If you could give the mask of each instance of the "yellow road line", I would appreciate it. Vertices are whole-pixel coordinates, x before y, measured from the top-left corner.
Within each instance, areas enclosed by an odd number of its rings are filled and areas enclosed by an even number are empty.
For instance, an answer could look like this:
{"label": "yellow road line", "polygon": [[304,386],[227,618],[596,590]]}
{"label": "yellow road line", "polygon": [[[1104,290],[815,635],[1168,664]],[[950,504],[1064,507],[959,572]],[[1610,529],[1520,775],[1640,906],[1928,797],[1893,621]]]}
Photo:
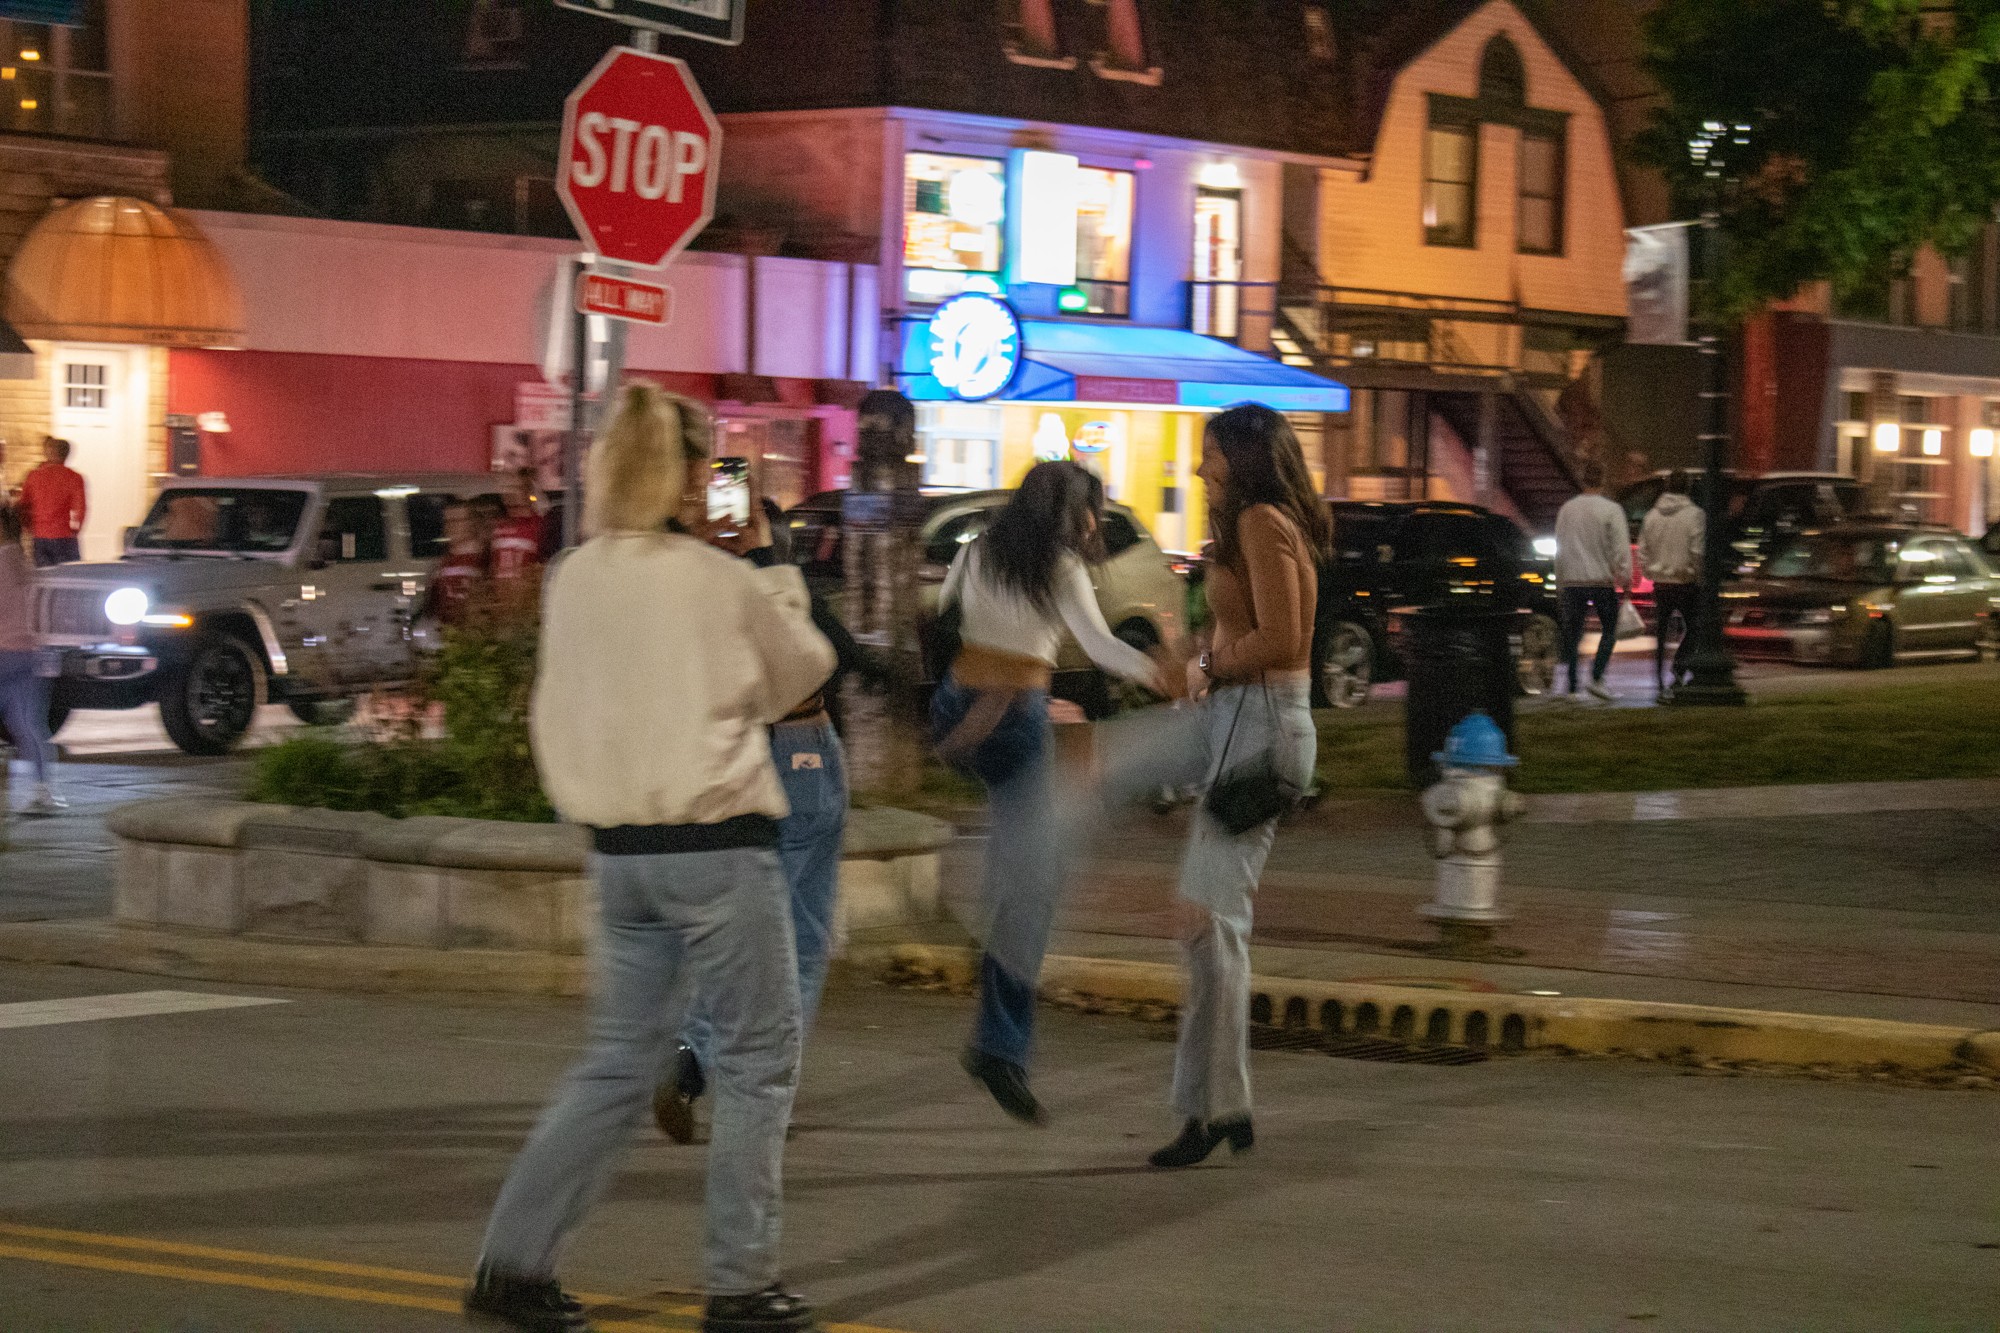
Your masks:
{"label": "yellow road line", "polygon": [[[323,1283],[0,1243],[0,1257],[135,1275],[345,1301],[386,1305],[457,1314],[460,1301]],[[421,1271],[270,1254],[147,1238],[0,1223],[0,1236],[150,1253],[431,1287],[461,1289],[467,1279]],[[656,1305],[644,1298],[577,1292],[572,1295],[589,1306],[603,1305],[644,1310],[659,1316],[685,1318],[700,1316],[700,1305]],[[653,1323],[592,1319],[592,1327],[607,1333],[660,1333],[665,1326]],[[825,1333],[900,1333],[904,1331],[856,1324],[825,1324]]]}

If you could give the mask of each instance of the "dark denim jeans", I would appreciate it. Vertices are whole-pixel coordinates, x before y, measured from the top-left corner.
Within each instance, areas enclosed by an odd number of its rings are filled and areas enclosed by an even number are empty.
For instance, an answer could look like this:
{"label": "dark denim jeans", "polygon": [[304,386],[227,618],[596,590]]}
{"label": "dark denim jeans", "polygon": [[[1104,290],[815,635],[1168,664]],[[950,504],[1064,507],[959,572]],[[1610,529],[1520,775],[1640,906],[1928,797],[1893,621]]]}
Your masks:
{"label": "dark denim jeans", "polygon": [[1673,671],[1677,678],[1685,672],[1693,650],[1695,624],[1700,604],[1700,585],[1695,583],[1656,583],[1654,587],[1656,632],[1655,663],[1656,685],[1663,682],[1670,619],[1677,614],[1683,623],[1683,636],[1673,655]]}
{"label": "dark denim jeans", "polygon": [[1577,690],[1579,654],[1586,613],[1594,611],[1598,619],[1601,633],[1592,668],[1592,680],[1601,681],[1607,672],[1615,650],[1620,600],[1614,586],[1594,586],[1564,587],[1559,590],[1561,622],[1561,662],[1567,669],[1568,689],[1573,693]]}

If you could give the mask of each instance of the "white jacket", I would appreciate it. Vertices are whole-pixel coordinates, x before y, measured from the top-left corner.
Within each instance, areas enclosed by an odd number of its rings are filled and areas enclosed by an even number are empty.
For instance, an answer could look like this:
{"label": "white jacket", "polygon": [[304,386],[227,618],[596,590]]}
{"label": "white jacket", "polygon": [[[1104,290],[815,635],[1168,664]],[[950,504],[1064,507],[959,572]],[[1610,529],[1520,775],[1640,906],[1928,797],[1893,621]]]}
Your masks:
{"label": "white jacket", "polygon": [[1556,543],[1555,574],[1559,587],[1630,586],[1632,564],[1629,531],[1625,514],[1619,505],[1605,496],[1586,493],[1572,498],[1559,509],[1555,526]]}
{"label": "white jacket", "polygon": [[1685,495],[1664,493],[1644,518],[1639,541],[1639,563],[1647,578],[1656,583],[1682,584],[1700,582],[1704,551],[1705,513]]}
{"label": "white jacket", "polygon": [[564,818],[590,826],[714,824],[746,814],[784,818],[789,809],[771,760],[767,729],[820,687],[835,669],[835,651],[812,625],[804,580],[793,566],[759,569],[690,537],[663,533],[598,536],[560,560],[550,572],[544,595],[540,653],[531,711],[532,744],[545,791]]}

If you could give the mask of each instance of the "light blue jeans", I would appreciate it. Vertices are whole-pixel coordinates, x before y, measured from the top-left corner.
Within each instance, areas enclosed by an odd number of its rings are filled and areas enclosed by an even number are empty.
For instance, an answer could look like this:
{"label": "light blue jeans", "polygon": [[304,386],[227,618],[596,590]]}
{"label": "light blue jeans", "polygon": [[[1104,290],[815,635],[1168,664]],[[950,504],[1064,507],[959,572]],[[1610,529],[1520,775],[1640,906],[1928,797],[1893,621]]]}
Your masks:
{"label": "light blue jeans", "polygon": [[[1275,837],[1276,820],[1232,836],[1200,805],[1195,808],[1179,874],[1178,895],[1208,911],[1204,925],[1181,940],[1187,980],[1179,1020],[1172,1102],[1180,1116],[1208,1121],[1247,1115],[1251,1107],[1247,1043],[1250,994],[1249,938],[1252,930],[1252,899]],[[1224,770],[1266,752],[1279,773],[1304,789],[1311,784],[1318,749],[1307,682],[1232,687],[1217,690],[1205,706],[1207,761],[1204,788]]]}
{"label": "light blue jeans", "polygon": [[712,1296],[759,1291],[778,1280],[783,1146],[795,1088],[799,1048],[799,992],[787,890],[773,850],[744,849],[648,856],[593,856],[592,869],[602,903],[588,1054],[570,1070],[507,1177],[486,1232],[480,1263],[530,1277],[553,1276],[563,1240],[601,1195],[638,1119],[648,1106],[679,1014],[676,986],[684,966],[713,1016],[715,1098],[707,1183],[706,1288]]}
{"label": "light blue jeans", "polygon": [[[812,1029],[827,977],[845,821],[849,796],[842,745],[830,721],[781,723],[771,730],[772,757],[790,806],[790,814],[780,822],[778,855],[789,892],[800,996],[802,1037]],[[692,1000],[678,1040],[690,1048],[705,1071],[713,1064],[714,1034],[706,995],[699,994]]]}
{"label": "light blue jeans", "polygon": [[0,650],[0,717],[22,758],[31,763],[36,782],[47,782],[54,757],[54,748],[47,734],[48,711],[48,682],[37,673],[37,655],[34,651]]}

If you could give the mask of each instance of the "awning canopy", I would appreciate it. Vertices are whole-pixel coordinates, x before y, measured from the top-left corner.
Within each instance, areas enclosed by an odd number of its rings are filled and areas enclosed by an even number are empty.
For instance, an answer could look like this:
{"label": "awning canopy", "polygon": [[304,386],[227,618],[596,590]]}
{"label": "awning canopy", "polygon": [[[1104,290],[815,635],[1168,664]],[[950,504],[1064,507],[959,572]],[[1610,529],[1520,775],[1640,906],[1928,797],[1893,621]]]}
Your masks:
{"label": "awning canopy", "polygon": [[0,318],[0,380],[32,380],[36,378],[35,356],[32,350],[13,327],[4,320]]}
{"label": "awning canopy", "polygon": [[199,347],[232,347],[242,343],[243,303],[223,257],[190,218],[134,197],[98,196],[59,207],[41,219],[23,241],[7,272],[5,315],[22,337],[48,340],[114,342]]}
{"label": "awning canopy", "polygon": [[[993,397],[995,401],[1088,401],[1124,404],[1218,408],[1242,402],[1257,402],[1281,411],[1338,412],[1349,410],[1349,388],[1330,379],[1186,330],[1077,322],[1022,320],[1020,367],[1009,387]],[[927,322],[913,321],[905,326],[902,389],[913,400],[949,400],[954,398],[931,373],[931,339]]]}

